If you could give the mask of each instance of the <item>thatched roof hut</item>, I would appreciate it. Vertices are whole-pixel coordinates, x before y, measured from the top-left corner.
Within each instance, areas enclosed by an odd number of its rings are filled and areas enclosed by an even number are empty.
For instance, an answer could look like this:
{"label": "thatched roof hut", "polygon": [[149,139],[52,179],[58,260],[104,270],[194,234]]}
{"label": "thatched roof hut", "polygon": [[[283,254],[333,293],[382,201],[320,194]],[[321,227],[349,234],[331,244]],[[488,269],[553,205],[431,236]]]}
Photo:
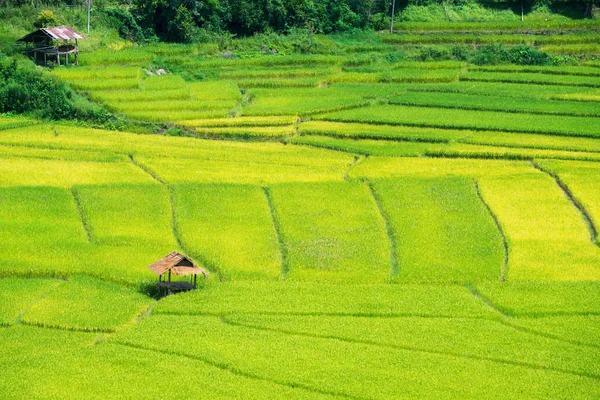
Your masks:
{"label": "thatched roof hut", "polygon": [[[161,291],[165,290],[169,295],[174,291],[184,291],[196,288],[197,275],[203,275],[205,279],[209,277],[208,273],[205,269],[198,267],[189,257],[175,251],[147,267],[159,276],[158,286]],[[179,276],[191,276],[190,282],[171,282],[171,274]],[[166,281],[163,277],[164,273],[168,273],[168,278]]]}

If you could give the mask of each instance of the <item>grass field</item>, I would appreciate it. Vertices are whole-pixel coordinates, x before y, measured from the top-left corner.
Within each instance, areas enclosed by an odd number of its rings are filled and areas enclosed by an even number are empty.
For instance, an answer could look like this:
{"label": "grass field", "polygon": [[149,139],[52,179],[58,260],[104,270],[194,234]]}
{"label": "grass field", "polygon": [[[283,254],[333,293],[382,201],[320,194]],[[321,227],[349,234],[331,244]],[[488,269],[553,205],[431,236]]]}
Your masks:
{"label": "grass field", "polygon": [[[115,127],[134,127],[145,134],[91,127],[93,123],[38,120],[35,116],[0,115],[0,370],[0,399],[149,398],[272,399],[595,399],[600,397],[600,236],[600,72],[597,61],[599,24],[593,20],[527,21],[520,23],[399,23],[396,34],[313,36],[312,54],[253,54],[246,46],[256,38],[237,40],[233,57],[222,58],[221,44],[152,44],[115,51],[91,50],[80,53],[81,67],[54,67],[49,73],[117,115]],[[507,46],[530,43],[555,54],[578,56],[551,58],[578,65],[475,65],[443,57],[501,41]],[[156,276],[146,266],[175,250],[185,253],[211,274],[193,291],[157,299]],[[422,61],[439,51],[439,61]],[[155,75],[157,67],[173,73]]]}

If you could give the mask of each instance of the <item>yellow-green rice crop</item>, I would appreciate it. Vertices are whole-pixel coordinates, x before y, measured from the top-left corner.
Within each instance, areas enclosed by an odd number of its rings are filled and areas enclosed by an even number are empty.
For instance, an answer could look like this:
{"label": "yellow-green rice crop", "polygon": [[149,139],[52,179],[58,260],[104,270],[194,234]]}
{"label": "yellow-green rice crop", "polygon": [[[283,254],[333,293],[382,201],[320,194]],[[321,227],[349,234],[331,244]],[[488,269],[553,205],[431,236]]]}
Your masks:
{"label": "yellow-green rice crop", "polygon": [[137,79],[141,77],[142,70],[138,67],[114,66],[103,66],[105,67],[93,68],[89,68],[81,67],[77,68],[71,67],[58,67],[52,70],[51,73],[61,79],[68,81],[90,80],[101,79],[116,79],[133,78]]}
{"label": "yellow-green rice crop", "polygon": [[498,159],[532,160],[536,158],[541,158],[573,160],[589,160],[600,161],[600,153],[577,151],[572,151],[513,147],[507,146],[490,146],[462,143],[432,143],[421,141],[414,142],[404,141],[371,140],[365,139],[346,139],[310,135],[290,138],[287,142],[337,150],[366,155],[395,156],[413,156],[477,158]]}
{"label": "yellow-green rice crop", "polygon": [[272,196],[275,217],[280,227],[284,254],[284,270],[288,278],[294,280],[385,282],[390,276],[390,245],[385,229],[385,223],[367,186],[363,182],[345,183],[320,183],[284,184],[272,186],[268,191]]}
{"label": "yellow-green rice crop", "polygon": [[[600,316],[591,314],[589,315],[581,315],[557,315],[544,317],[518,318],[514,323],[520,327],[555,338],[565,340],[585,346],[596,347],[600,344]],[[578,314],[582,312],[578,309],[573,314]]]}
{"label": "yellow-green rice crop", "polygon": [[104,79],[82,80],[77,80],[70,83],[73,88],[80,90],[90,91],[93,90],[112,90],[135,89],[139,88],[140,84],[138,78],[124,78],[120,79]]}
{"label": "yellow-green rice crop", "polygon": [[252,314],[322,315],[367,316],[375,317],[410,316],[474,318],[493,318],[496,314],[473,296],[465,287],[456,285],[437,285],[433,286],[418,284],[378,285],[370,284],[342,285],[313,282],[305,283],[290,280],[283,282],[250,281],[226,282],[219,284],[207,284],[204,289],[166,298],[160,301],[153,312],[157,314],[196,315],[224,315],[237,313]]}
{"label": "yellow-green rice crop", "polygon": [[282,126],[268,127],[228,127],[208,128],[206,127],[196,128],[196,133],[203,136],[225,137],[242,138],[269,138],[290,136],[294,134],[296,130],[296,126]]}
{"label": "yellow-green rice crop", "polygon": [[294,114],[299,115],[308,115],[342,109],[360,107],[368,104],[365,100],[355,97],[340,98],[338,97],[319,97],[315,98],[301,97],[297,98],[283,97],[257,97],[253,103],[244,108],[242,112],[246,116],[286,115]]}
{"label": "yellow-green rice crop", "polygon": [[[499,360],[509,363],[516,362],[556,369],[561,369],[584,374],[598,374],[598,368],[594,366],[595,360],[600,358],[600,349],[585,349],[571,343],[562,343],[550,338],[540,338],[493,320],[455,319],[437,319],[416,317],[384,318],[373,321],[372,317],[307,316],[263,315],[234,314],[226,317],[227,321],[241,326],[267,329],[277,332],[284,332],[343,340],[364,342],[387,347],[399,346],[417,350],[437,352],[452,355],[462,355]],[[452,337],[452,340],[439,340],[440,337]]]}
{"label": "yellow-green rice crop", "polygon": [[358,109],[340,111],[319,116],[316,118],[337,122],[354,122],[380,124],[394,124],[411,126],[462,129],[491,130],[536,133],[589,137],[600,137],[600,131],[596,128],[598,118],[548,115],[520,114],[486,111],[456,110],[428,107],[379,105]]}
{"label": "yellow-green rice crop", "polygon": [[549,161],[545,160],[539,162],[544,168],[557,175],[560,180],[571,192],[574,197],[581,205],[588,214],[594,227],[596,236],[595,240],[600,240],[598,229],[600,228],[600,185],[598,181],[600,176],[600,163],[566,162],[568,161]]}
{"label": "yellow-green rice crop", "polygon": [[600,288],[598,282],[545,282],[508,282],[501,284],[488,282],[475,285],[477,291],[495,307],[507,315],[517,317],[528,317],[549,316],[598,314],[600,310]]}
{"label": "yellow-green rice crop", "polygon": [[159,101],[190,99],[190,92],[188,88],[181,88],[180,89],[153,91],[129,90],[123,91],[94,91],[89,93],[89,95],[92,99],[113,104],[117,104],[120,102],[143,101]]}
{"label": "yellow-green rice crop", "polygon": [[180,89],[186,87],[186,83],[182,77],[177,75],[163,75],[161,76],[153,76],[145,78],[142,82],[141,86],[145,91],[164,90],[169,90]]}
{"label": "yellow-green rice crop", "polygon": [[237,85],[231,81],[210,81],[206,82],[193,82],[188,84],[192,97],[197,100],[205,100],[209,101],[216,100],[234,100],[238,101],[242,99],[242,96]]}
{"label": "yellow-green rice crop", "polygon": [[44,294],[50,291],[63,282],[58,280],[46,279],[5,278],[0,280],[0,326],[12,325],[22,317],[22,313],[26,311],[32,305]]}
{"label": "yellow-green rice crop", "polygon": [[220,276],[232,279],[245,279],[278,278],[281,273],[281,256],[277,238],[268,203],[262,188],[255,186],[215,184],[196,185],[187,184],[174,186],[177,228],[180,233],[181,240],[189,251],[210,267],[219,272]]}
{"label": "yellow-green rice crop", "polygon": [[600,71],[598,68],[582,66],[532,66],[510,65],[500,65],[496,66],[472,66],[468,69],[474,71],[497,72],[520,72],[537,73],[555,75],[565,75],[588,76],[600,76]]}
{"label": "yellow-green rice crop", "polygon": [[119,286],[83,276],[76,276],[47,293],[23,313],[23,322],[32,325],[89,331],[114,331],[117,327],[126,323],[132,323],[134,318],[151,305],[153,300],[142,294]]}
{"label": "yellow-green rice crop", "polygon": [[356,72],[344,72],[328,76],[327,81],[334,83],[385,83],[389,82],[402,83],[443,82],[452,82],[458,80],[458,71],[453,69],[440,69],[432,70],[400,68],[391,71],[366,73]]}
{"label": "yellow-green rice crop", "polygon": [[469,135],[469,131],[444,129],[412,127],[388,125],[378,125],[354,123],[345,123],[315,120],[301,123],[299,127],[299,132],[303,135],[311,135],[311,134],[332,136],[343,138],[382,138],[412,141],[437,142],[446,142],[453,140],[461,139]]}
{"label": "yellow-green rice crop", "polygon": [[438,107],[460,109],[480,110],[501,111],[519,113],[531,113],[557,115],[588,116],[600,116],[600,104],[563,101],[556,101],[536,99],[526,99],[514,97],[500,97],[484,95],[445,93],[409,92],[404,94],[390,99],[390,103],[405,105]]}
{"label": "yellow-green rice crop", "polygon": [[[360,337],[350,341],[310,335],[245,326],[227,318],[167,316],[162,315],[142,321],[137,329],[124,332],[118,336],[118,342],[160,352],[168,339],[171,351],[222,365],[231,366],[244,374],[265,378],[294,387],[306,387],[322,392],[332,393],[342,397],[384,399],[396,397],[400,393],[411,393],[414,397],[449,398],[463,398],[534,397],[557,398],[566,390],[574,397],[595,397],[600,391],[596,386],[598,350],[582,349],[548,340],[537,344],[528,337],[526,363],[509,362],[512,355],[522,353],[524,349],[514,345],[511,350],[501,342],[502,333],[510,331],[498,324],[494,324],[497,346],[505,349],[508,362],[498,362],[497,358],[477,357],[476,348],[470,348],[474,355],[466,357],[464,349],[455,354],[449,351],[431,350],[439,336],[453,337],[457,335],[455,327],[448,327],[445,334],[431,328],[418,337],[428,351],[420,351],[418,344],[385,346],[362,342]],[[567,371],[562,370],[559,354],[571,355]],[[475,340],[474,335],[468,335],[464,328],[465,343]],[[526,338],[524,334],[511,332],[511,338]],[[466,386],[464,382],[474,376],[478,378]],[[482,347],[483,355],[488,350]]]}
{"label": "yellow-green rice crop", "polygon": [[133,183],[135,182],[144,183],[152,182],[152,179],[130,163],[117,162],[119,163],[53,160],[14,158],[1,158],[0,163],[0,186],[47,186],[68,187],[79,184]]}
{"label": "yellow-green rice crop", "polygon": [[133,111],[127,112],[127,117],[134,119],[159,122],[160,121],[168,121],[173,122],[181,120],[187,120],[207,118],[223,118],[227,116],[231,108],[224,108],[226,109],[203,110],[193,111],[189,110],[179,111],[159,111],[155,110],[139,111]]}
{"label": "yellow-green rice crop", "polygon": [[139,65],[147,62],[153,60],[155,56],[152,54],[143,50],[133,48],[135,49],[127,49],[119,51],[104,51],[88,52],[84,54],[79,58],[79,63],[83,66],[118,65]]}
{"label": "yellow-green rice crop", "polygon": [[307,78],[273,79],[264,78],[260,79],[237,79],[236,82],[239,87],[246,88],[306,88],[315,87],[325,80],[321,78],[311,77]]}
{"label": "yellow-green rice crop", "polygon": [[351,178],[380,178],[405,176],[424,177],[444,177],[457,176],[480,177],[499,177],[532,173],[533,169],[530,163],[522,161],[488,160],[479,160],[463,158],[454,159],[444,158],[421,158],[385,157],[373,156],[360,163],[350,170],[348,174]]}
{"label": "yellow-green rice crop", "polygon": [[296,124],[298,120],[298,116],[266,116],[264,117],[239,117],[233,118],[211,119],[196,120],[178,121],[179,125],[203,128],[214,128],[237,127],[259,127],[263,126],[268,127],[290,125]]}
{"label": "yellow-green rice crop", "polygon": [[[168,393],[185,398],[226,399],[236,398],[243,399],[283,396],[291,400],[331,400],[335,397],[302,388],[296,388],[269,380],[262,380],[252,376],[244,376],[230,370],[217,363],[212,365],[182,355],[158,353],[126,346],[105,340],[106,336],[96,334],[21,326],[0,331],[0,340],[3,344],[3,351],[0,357],[0,364],[10,366],[3,375],[0,390],[2,397],[14,397],[15,389],[24,398],[50,399],[60,397],[64,399],[76,399],[84,390],[87,398],[116,398],[128,395],[149,399],[159,393]],[[36,377],[23,371],[46,371]],[[204,377],[207,381],[198,387],[198,377]],[[182,369],[195,372],[192,374],[181,374]],[[28,357],[23,357],[23,348],[28,349]],[[171,379],[164,378],[171,375]]]}
{"label": "yellow-green rice crop", "polygon": [[235,101],[231,100],[211,100],[207,101],[187,100],[161,100],[157,101],[141,101],[119,102],[110,102],[109,107],[118,112],[122,112],[155,111],[160,112],[171,111],[175,112],[184,111],[194,111],[232,109],[235,105]]}
{"label": "yellow-green rice crop", "polygon": [[157,184],[144,185],[122,184],[106,186],[78,186],[74,189],[77,196],[89,230],[92,241],[97,244],[116,246],[131,246],[150,247],[161,249],[165,254],[178,247],[172,232],[171,210],[168,191],[164,187]]}
{"label": "yellow-green rice crop", "polygon": [[460,75],[460,80],[467,81],[499,82],[510,83],[526,83],[544,85],[565,85],[572,86],[595,87],[600,87],[600,77],[586,77],[566,75],[554,75],[531,73],[517,73],[495,72],[470,71]]}
{"label": "yellow-green rice crop", "polygon": [[561,54],[576,55],[581,55],[600,54],[600,44],[594,43],[584,43],[582,44],[575,44],[555,45],[551,45],[541,46],[539,50],[551,53]]}
{"label": "yellow-green rice crop", "polygon": [[600,275],[600,249],[592,243],[586,226],[578,210],[568,199],[551,177],[538,172],[530,174],[500,177],[486,177],[479,180],[483,197],[488,203],[496,215],[508,239],[509,247],[508,280],[546,280],[567,281],[599,279]]}
{"label": "yellow-green rice crop", "polygon": [[399,266],[395,278],[399,281],[468,282],[499,279],[504,263],[504,253],[501,235],[488,211],[479,198],[473,180],[461,177],[428,179],[418,178],[406,178],[390,180],[372,180],[373,187],[388,220],[396,245],[396,257]]}

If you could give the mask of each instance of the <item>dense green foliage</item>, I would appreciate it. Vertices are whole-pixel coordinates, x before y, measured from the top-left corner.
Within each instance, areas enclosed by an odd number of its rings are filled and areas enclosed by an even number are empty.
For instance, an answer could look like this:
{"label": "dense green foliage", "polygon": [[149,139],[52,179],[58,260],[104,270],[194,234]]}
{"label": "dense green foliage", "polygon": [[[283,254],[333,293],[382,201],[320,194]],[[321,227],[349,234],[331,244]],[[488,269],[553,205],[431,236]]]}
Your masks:
{"label": "dense green foliage", "polygon": [[8,57],[0,52],[0,112],[31,113],[43,118],[62,119],[89,119],[103,122],[111,118],[110,114],[101,108],[73,92],[68,86],[36,69],[30,64],[24,61],[20,61],[16,58]]}
{"label": "dense green foliage", "polygon": [[[157,398],[157,394],[194,399],[389,399],[599,398],[600,249],[598,245],[600,156],[598,62],[563,58],[574,65],[515,65],[540,54],[518,45],[524,29],[553,34],[525,38],[559,46],[595,44],[593,20],[578,23],[526,19],[546,14],[541,7],[526,15],[525,21],[485,26],[505,31],[505,47],[479,46],[497,41],[488,36],[471,46],[459,45],[466,25],[454,22],[438,23],[439,30],[454,30],[447,44],[428,43],[411,30],[404,43],[387,34],[319,36],[295,29],[288,38],[271,32],[235,41],[207,20],[199,31],[196,24],[209,13],[190,14],[187,3],[177,5],[164,33],[183,41],[220,40],[206,44],[132,46],[130,42],[104,37],[112,49],[82,51],[80,67],[55,67],[50,73],[124,118],[150,126],[159,121],[155,136],[88,128],[66,121],[43,121],[32,117],[0,115],[0,343],[0,398]],[[176,249],[210,272],[196,290],[156,300],[156,276],[146,266]],[[492,49],[525,52],[523,59],[478,67],[464,60]],[[468,2],[447,1],[448,16],[465,18],[481,11]],[[112,22],[125,21],[123,36],[137,41],[134,16],[114,13]],[[443,7],[422,1],[397,4],[403,15]],[[266,16],[285,2],[261,2]],[[141,32],[149,40],[155,32]]]}

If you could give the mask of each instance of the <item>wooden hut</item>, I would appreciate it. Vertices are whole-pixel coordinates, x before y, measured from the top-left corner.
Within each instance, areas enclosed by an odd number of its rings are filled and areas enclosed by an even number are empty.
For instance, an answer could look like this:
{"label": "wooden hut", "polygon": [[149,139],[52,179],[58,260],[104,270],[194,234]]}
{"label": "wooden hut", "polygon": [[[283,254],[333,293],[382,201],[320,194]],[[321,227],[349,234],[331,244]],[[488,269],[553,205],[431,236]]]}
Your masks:
{"label": "wooden hut", "polygon": [[41,28],[17,40],[17,44],[25,44],[26,48],[24,53],[33,59],[36,63],[43,61],[44,65],[51,61],[56,61],[59,66],[61,63],[61,56],[64,56],[64,62],[67,66],[69,62],[69,56],[73,53],[75,65],[78,65],[78,57],[79,51],[78,44],[78,40],[84,38],[83,35],[72,28],[67,26],[60,26],[51,28]]}
{"label": "wooden hut", "polygon": [[[192,260],[188,257],[175,251],[147,267],[159,276],[158,286],[160,294],[170,294],[174,292],[191,290],[196,288],[197,280],[197,275],[203,275],[205,279],[209,276],[208,272],[194,264]],[[172,275],[190,277],[190,281],[172,281]]]}

